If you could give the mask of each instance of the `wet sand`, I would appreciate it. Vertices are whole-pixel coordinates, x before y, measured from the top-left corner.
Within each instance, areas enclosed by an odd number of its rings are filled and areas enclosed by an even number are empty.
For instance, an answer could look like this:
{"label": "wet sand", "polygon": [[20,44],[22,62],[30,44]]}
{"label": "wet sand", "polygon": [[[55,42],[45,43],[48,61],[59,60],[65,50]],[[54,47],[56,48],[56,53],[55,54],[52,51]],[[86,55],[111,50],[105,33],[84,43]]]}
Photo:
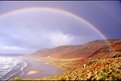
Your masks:
{"label": "wet sand", "polygon": [[33,60],[33,59],[28,58],[24,58],[24,59],[27,63],[27,67],[22,70],[24,71],[21,71],[13,76],[14,77],[19,77],[27,79],[39,79],[43,77],[46,77],[55,75],[59,74],[63,72],[63,70],[58,67],[51,64],[47,64],[43,62]]}

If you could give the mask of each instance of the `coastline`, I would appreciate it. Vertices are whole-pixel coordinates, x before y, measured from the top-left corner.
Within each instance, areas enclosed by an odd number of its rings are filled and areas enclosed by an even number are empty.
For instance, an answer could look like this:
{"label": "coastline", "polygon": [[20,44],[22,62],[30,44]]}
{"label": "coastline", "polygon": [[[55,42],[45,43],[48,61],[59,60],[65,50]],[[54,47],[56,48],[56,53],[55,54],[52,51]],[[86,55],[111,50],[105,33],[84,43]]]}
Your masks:
{"label": "coastline", "polygon": [[39,61],[36,61],[32,59],[25,57],[21,58],[26,61],[25,62],[27,63],[27,66],[25,68],[24,67],[22,71],[16,74],[9,79],[16,77],[19,77],[26,80],[30,80],[31,79],[36,80],[40,80],[42,78],[52,76],[59,74],[60,74],[64,71],[58,67],[51,64],[47,64],[43,62]]}
{"label": "coastline", "polygon": [[[13,56],[9,57],[8,56],[6,57],[1,56],[1,58],[4,60],[8,60],[6,61],[3,61],[3,65],[4,63],[5,62],[5,65],[2,67],[7,66],[8,66],[8,67],[2,70],[2,69],[0,70],[4,72],[2,73],[6,72],[4,73],[6,74],[1,74],[1,76],[0,80],[8,80],[12,77],[16,75],[18,76],[22,75],[21,74],[21,73],[26,66],[27,68],[27,64],[23,59],[16,57],[11,57]],[[6,64],[6,62],[8,62],[8,64]],[[10,66],[8,65],[11,64]],[[10,61],[10,62],[9,63],[9,61]],[[13,63],[13,61],[14,61],[14,62]],[[20,75],[18,75],[18,74],[19,74]]]}

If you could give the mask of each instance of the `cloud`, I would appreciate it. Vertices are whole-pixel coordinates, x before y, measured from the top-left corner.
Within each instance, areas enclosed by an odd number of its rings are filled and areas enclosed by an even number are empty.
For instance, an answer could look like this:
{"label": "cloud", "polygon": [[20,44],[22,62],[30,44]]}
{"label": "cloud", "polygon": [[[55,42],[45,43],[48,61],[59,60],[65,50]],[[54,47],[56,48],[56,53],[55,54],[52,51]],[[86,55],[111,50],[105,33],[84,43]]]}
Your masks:
{"label": "cloud", "polygon": [[55,32],[51,34],[50,33],[49,37],[48,37],[54,47],[55,46],[66,45],[71,44],[73,39],[74,39],[74,37],[63,33],[61,32]]}
{"label": "cloud", "polygon": [[19,54],[17,53],[21,54],[30,53],[33,51],[27,48],[24,48],[16,46],[12,46],[4,45],[0,45],[0,54]]}
{"label": "cloud", "polygon": [[7,50],[24,50],[22,48],[15,46],[10,46],[6,45],[8,46],[2,45],[1,44],[0,49]]}

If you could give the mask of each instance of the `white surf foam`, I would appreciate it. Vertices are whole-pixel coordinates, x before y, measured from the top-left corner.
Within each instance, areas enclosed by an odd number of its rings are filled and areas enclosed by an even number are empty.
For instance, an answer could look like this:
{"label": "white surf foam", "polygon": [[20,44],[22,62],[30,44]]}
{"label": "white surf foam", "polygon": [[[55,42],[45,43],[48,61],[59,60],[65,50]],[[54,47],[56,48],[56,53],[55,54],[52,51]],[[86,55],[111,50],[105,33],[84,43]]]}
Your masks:
{"label": "white surf foam", "polygon": [[[23,70],[27,65],[27,64],[23,59],[16,57],[18,58],[14,57],[0,57],[0,79],[4,76],[9,72],[15,69],[18,69]],[[15,74],[16,74],[16,72],[12,72],[14,73],[7,77],[8,78],[9,78]]]}

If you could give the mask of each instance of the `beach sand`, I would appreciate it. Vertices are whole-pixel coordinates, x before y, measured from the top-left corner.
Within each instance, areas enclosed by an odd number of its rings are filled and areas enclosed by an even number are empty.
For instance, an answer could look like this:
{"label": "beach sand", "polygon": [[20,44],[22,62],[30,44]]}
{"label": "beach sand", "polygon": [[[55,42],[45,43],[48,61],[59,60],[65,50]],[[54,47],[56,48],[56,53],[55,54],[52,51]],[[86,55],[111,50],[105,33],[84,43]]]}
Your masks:
{"label": "beach sand", "polygon": [[27,67],[24,68],[22,72],[21,70],[20,72],[16,74],[12,77],[10,78],[17,77],[18,77],[26,79],[39,79],[45,77],[56,75],[61,73],[64,71],[62,69],[58,67],[51,64],[46,63],[39,61],[34,60],[30,58],[26,58],[28,57],[24,58],[23,58],[27,63]]}

